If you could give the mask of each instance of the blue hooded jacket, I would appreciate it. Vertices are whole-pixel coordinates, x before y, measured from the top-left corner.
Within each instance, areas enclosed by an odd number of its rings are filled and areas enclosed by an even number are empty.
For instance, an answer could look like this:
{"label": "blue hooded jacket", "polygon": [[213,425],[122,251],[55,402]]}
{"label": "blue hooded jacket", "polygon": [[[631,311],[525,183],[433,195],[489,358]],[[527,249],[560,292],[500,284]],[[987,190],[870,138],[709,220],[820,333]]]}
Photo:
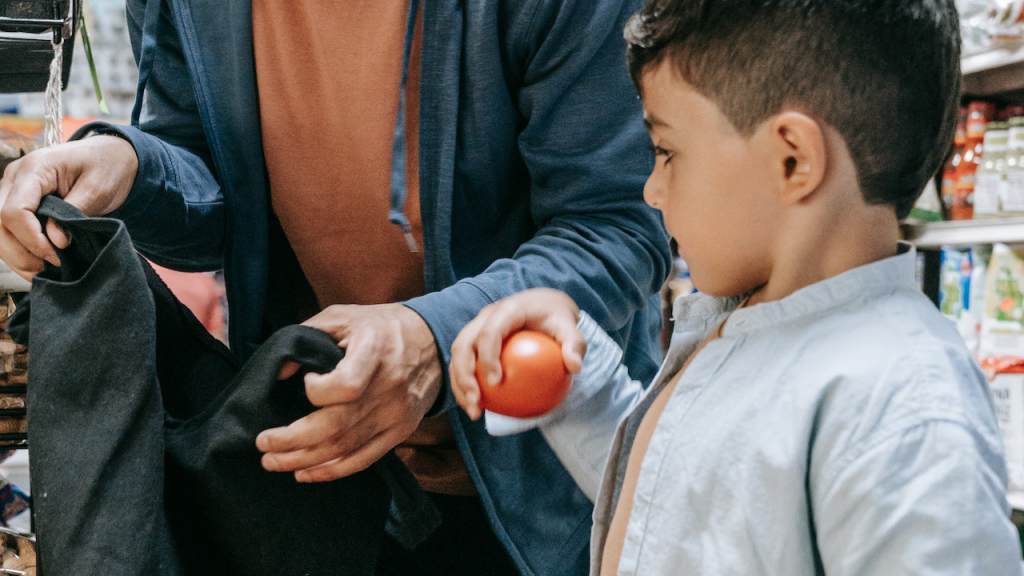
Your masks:
{"label": "blue hooded jacket", "polygon": [[[625,362],[634,378],[648,383],[659,366],[660,308],[656,293],[667,275],[670,260],[666,235],[657,212],[643,204],[642,187],[653,163],[640,106],[624,65],[623,25],[641,0],[431,0],[422,2],[424,24],[421,68],[419,175],[427,294],[405,303],[423,317],[432,330],[445,364],[458,331],[485,305],[524,289],[548,285],[565,291],[626,349]],[[224,269],[229,306],[231,348],[244,360],[281,324],[290,295],[271,280],[270,257],[275,241],[260,130],[260,105],[256,87],[250,0],[127,0],[129,28],[140,71],[139,98],[132,127],[92,124],[81,131],[115,131],[132,143],[139,157],[139,171],[127,201],[111,215],[124,220],[138,249],[158,264],[185,271]],[[580,491],[537,432],[496,439],[465,417],[446,390],[435,408],[451,419],[457,441],[493,528],[524,575],[586,575],[592,504]]]}

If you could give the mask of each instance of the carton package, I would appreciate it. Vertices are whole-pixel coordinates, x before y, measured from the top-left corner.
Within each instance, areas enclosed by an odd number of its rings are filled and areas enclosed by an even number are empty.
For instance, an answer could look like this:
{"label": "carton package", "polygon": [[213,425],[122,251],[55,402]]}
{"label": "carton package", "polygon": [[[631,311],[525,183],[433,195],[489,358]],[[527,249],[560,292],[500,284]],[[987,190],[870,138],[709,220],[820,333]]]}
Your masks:
{"label": "carton package", "polygon": [[948,318],[955,321],[960,319],[964,311],[969,308],[970,300],[970,283],[972,268],[971,251],[949,248],[943,248],[940,280],[939,305],[941,312]]}
{"label": "carton package", "polygon": [[1010,490],[1024,490],[1024,358],[998,357],[982,359],[982,366],[988,378],[998,423],[1003,440],[1009,479]]}
{"label": "carton package", "polygon": [[984,310],[982,320],[979,352],[982,357],[1024,357],[1024,253],[1014,250],[1003,244],[995,244],[987,271]]}

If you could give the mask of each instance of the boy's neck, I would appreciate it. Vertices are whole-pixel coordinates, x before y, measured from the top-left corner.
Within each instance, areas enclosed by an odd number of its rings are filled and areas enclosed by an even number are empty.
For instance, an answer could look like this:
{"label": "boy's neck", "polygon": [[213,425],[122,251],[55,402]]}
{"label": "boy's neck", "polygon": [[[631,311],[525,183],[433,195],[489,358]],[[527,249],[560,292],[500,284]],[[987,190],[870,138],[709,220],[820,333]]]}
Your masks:
{"label": "boy's neck", "polygon": [[771,271],[767,282],[755,291],[750,300],[750,305],[782,299],[803,288],[859,267],[897,255],[899,236],[898,221],[892,206],[868,205],[861,199],[859,190],[841,190],[825,187],[813,201],[788,209],[778,229],[782,231],[777,238],[772,253]]}

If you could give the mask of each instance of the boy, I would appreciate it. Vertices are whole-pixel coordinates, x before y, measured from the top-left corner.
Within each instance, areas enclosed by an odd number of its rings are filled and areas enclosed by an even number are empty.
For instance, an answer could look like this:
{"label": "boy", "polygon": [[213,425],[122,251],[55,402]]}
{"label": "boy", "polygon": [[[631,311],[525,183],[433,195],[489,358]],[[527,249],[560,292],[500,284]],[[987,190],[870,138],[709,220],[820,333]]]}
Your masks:
{"label": "boy", "polygon": [[538,426],[585,490],[592,493],[607,441],[620,419],[598,497],[592,541],[592,574],[657,575],[1021,574],[1021,553],[1005,497],[1006,475],[1000,440],[984,377],[950,324],[916,288],[914,249],[898,241],[898,219],[905,217],[949,145],[959,97],[959,36],[954,0],[887,2],[876,0],[654,0],[626,26],[630,68],[642,99],[658,161],[644,191],[647,202],[660,210],[701,293],[676,302],[673,342],[661,371],[646,394],[613,362],[622,353],[566,295],[550,290],[528,291],[488,307],[455,341],[450,369],[456,396],[472,418],[481,416],[474,362],[492,383],[500,379],[499,352],[503,336],[523,326],[545,331],[562,342],[565,365],[579,374],[564,404],[540,420],[517,421],[486,415],[491,433],[511,433]]}

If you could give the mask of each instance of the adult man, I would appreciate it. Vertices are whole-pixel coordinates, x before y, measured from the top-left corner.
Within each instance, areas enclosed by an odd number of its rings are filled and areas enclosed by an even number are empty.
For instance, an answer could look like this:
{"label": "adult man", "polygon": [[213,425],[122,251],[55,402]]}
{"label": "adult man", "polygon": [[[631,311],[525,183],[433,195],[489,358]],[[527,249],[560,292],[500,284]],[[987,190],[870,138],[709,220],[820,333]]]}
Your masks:
{"label": "adult man", "polygon": [[[33,214],[41,195],[55,190],[89,214],[111,214],[125,220],[139,249],[158,263],[183,270],[226,269],[232,349],[244,359],[273,330],[321,311],[308,322],[334,335],[349,353],[333,373],[307,376],[307,393],[320,410],[284,429],[266,431],[257,441],[269,470],[294,471],[299,481],[325,481],[359,471],[394,446],[446,517],[436,536],[408,555],[394,546],[380,557],[382,574],[585,574],[591,505],[538,434],[496,439],[452,411],[444,374],[452,339],[485,304],[527,287],[552,286],[567,291],[627,348],[626,362],[639,380],[648,381],[657,367],[658,306],[652,296],[667,273],[669,253],[656,215],[642,204],[641,189],[650,164],[640,110],[623,65],[622,24],[640,3],[633,0],[579,0],[382,2],[378,1],[229,2],[128,0],[129,22],[141,74],[136,129],[93,124],[82,141],[30,156],[9,169],[0,185],[0,256],[27,275],[54,256]],[[409,198],[389,199],[392,135],[405,85]],[[66,241],[55,227],[47,227],[58,245]]]}

